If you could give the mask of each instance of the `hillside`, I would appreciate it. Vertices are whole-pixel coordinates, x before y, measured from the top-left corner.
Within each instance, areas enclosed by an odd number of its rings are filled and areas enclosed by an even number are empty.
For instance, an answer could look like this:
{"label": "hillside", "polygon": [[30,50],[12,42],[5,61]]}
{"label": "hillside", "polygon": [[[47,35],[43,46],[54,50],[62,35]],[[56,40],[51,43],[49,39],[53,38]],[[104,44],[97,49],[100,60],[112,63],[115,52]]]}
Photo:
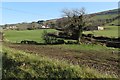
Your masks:
{"label": "hillside", "polygon": [[118,14],[118,9],[115,9],[111,10],[105,11],[94,13],[92,14],[101,15],[106,15],[111,14],[109,15],[114,14]]}
{"label": "hillside", "polygon": [[[117,26],[118,26],[118,19],[120,18],[118,14],[118,9],[114,9],[112,10],[104,11],[90,14],[87,14],[87,16],[90,16],[90,20],[89,18],[90,21],[86,22],[91,24],[92,22],[92,26],[96,26],[100,25],[104,26],[102,25],[114,26],[112,25]],[[60,18],[51,20],[48,21],[55,22],[56,20],[56,24],[65,20],[65,18]]]}
{"label": "hillside", "polygon": [[[96,26],[101,25],[107,25],[112,26],[110,25],[118,26],[118,19],[120,18],[118,14],[118,9],[114,9],[112,10],[111,10],[100,12],[89,14],[88,14],[91,18],[89,19],[91,19],[90,23],[92,23],[92,26],[98,25]],[[57,18],[59,19],[54,19],[43,21],[43,23],[41,24],[37,22],[41,21],[43,20],[39,20],[34,22],[28,23],[26,23],[22,22],[24,23],[10,24],[4,25],[0,25],[0,27],[12,26],[16,26],[21,29],[33,28],[33,26],[36,30],[37,29],[42,25],[47,25],[53,28],[55,28],[57,25],[57,21],[62,21],[65,19],[63,18]]]}
{"label": "hillside", "polygon": [[89,15],[93,17],[91,19],[95,21],[99,21],[97,22],[105,25],[116,25],[117,27],[118,23],[118,19],[120,18],[118,14],[119,10],[117,9],[112,9],[114,10],[110,10],[96,13],[91,14]]}

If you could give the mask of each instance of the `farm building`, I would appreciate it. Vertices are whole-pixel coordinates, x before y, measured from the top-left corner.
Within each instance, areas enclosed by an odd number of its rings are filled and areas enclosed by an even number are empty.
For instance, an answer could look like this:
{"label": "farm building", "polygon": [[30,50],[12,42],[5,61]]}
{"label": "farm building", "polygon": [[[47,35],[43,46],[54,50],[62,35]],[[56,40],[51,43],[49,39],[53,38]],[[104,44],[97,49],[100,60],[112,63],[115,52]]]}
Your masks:
{"label": "farm building", "polygon": [[48,25],[46,26],[43,25],[41,28],[50,28]]}
{"label": "farm building", "polygon": [[15,26],[10,26],[6,27],[6,29],[17,29],[17,27]]}
{"label": "farm building", "polygon": [[6,24],[0,27],[3,27],[1,28],[8,30],[9,29],[13,30],[17,29],[17,28],[16,24]]}
{"label": "farm building", "polygon": [[104,27],[98,26],[98,28],[97,26],[98,30],[104,30]]}

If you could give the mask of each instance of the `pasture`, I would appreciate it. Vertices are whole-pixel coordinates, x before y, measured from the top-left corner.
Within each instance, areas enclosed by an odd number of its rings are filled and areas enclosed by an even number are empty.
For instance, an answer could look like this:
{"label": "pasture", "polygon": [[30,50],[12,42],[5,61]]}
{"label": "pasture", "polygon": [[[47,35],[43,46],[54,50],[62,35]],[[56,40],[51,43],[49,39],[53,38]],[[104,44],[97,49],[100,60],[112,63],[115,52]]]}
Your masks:
{"label": "pasture", "polygon": [[10,30],[4,31],[5,35],[4,38],[5,36],[5,41],[11,42],[14,43],[20,43],[20,41],[25,40],[31,40],[39,42],[43,42],[42,37],[43,31],[46,30],[48,32],[54,32],[58,30],[50,29],[40,29],[38,30],[22,30],[24,31]]}
{"label": "pasture", "polygon": [[118,37],[119,36],[118,33],[118,27],[120,26],[102,26],[106,29],[105,30],[101,30],[97,31],[99,30],[89,31],[85,31],[84,34],[94,34],[95,36],[99,36],[112,37],[113,38],[114,37]]}
{"label": "pasture", "polygon": [[118,16],[118,14],[110,14],[104,15],[105,14],[102,15],[98,15],[91,18],[95,20],[100,19],[110,19]]}
{"label": "pasture", "polygon": [[[25,40],[31,40],[36,41],[42,43],[43,42],[42,37],[43,31],[46,30],[48,32],[57,32],[57,30],[53,29],[41,29],[37,30],[22,30],[24,31],[10,30],[4,31],[5,35],[4,37],[6,42],[7,41],[14,43],[20,43],[20,41]],[[96,30],[92,31],[86,31],[82,33],[86,34],[95,34],[93,35],[98,36],[113,37],[118,37],[118,26],[104,26],[105,30],[98,30],[100,31]]]}

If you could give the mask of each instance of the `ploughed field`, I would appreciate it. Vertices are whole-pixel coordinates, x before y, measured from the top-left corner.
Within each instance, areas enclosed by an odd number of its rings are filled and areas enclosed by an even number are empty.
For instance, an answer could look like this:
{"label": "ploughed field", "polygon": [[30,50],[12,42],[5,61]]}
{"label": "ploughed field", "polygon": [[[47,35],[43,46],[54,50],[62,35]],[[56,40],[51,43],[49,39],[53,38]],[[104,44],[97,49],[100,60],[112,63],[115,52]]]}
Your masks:
{"label": "ploughed field", "polygon": [[[3,47],[2,54],[2,79],[4,80],[8,79],[7,80],[12,78],[14,80],[18,79],[23,80],[33,80],[31,79],[37,80],[41,80],[41,78],[46,78],[51,79],[56,78],[54,79],[59,78],[67,79],[74,78],[107,78],[118,78],[118,76],[113,74],[112,75],[108,74],[104,73],[106,72],[101,72],[89,67],[85,66],[76,65],[76,63],[74,62],[74,58],[76,54],[72,55],[68,53],[69,56],[67,56],[68,55],[60,53],[62,54],[62,57],[58,51],[63,52],[68,52],[68,50],[63,50],[59,48],[58,49],[50,47],[51,46],[41,46],[38,53],[38,49],[34,46],[34,48],[33,49],[31,45],[31,48],[26,45],[22,45],[24,47],[21,47],[21,45],[18,45],[9,44],[9,48],[6,43]],[[42,48],[47,49],[43,55],[43,50],[40,49]],[[33,51],[28,51],[27,48],[27,47],[32,50]],[[49,52],[51,55],[48,55],[46,51],[50,51]],[[70,61],[68,58],[73,59],[73,61]],[[55,52],[54,53],[52,49],[54,49]],[[56,52],[59,55],[55,55]],[[63,58],[66,56],[67,58]],[[74,64],[70,64],[70,63],[74,63]],[[84,63],[81,64],[84,65]],[[72,53],[74,52],[73,50]],[[41,54],[40,52],[41,50]],[[46,57],[45,55],[46,53]],[[116,80],[118,79],[114,79]],[[59,49],[61,50],[58,50]],[[34,53],[35,52],[37,53]],[[52,54],[51,53],[52,51]],[[82,60],[81,61],[82,63]]]}
{"label": "ploughed field", "polygon": [[[12,48],[33,54],[46,56],[52,59],[56,59],[62,61],[66,61],[71,64],[76,65],[78,65],[82,67],[87,67],[87,66],[98,71],[98,72],[106,74],[114,75],[118,76],[118,69],[119,71],[118,64],[118,50],[116,49],[110,48],[104,47],[106,46],[94,45],[63,45],[65,44],[61,45],[31,45],[15,44],[8,44],[10,45],[6,44],[11,48]],[[96,48],[97,46],[98,48],[98,49]]]}

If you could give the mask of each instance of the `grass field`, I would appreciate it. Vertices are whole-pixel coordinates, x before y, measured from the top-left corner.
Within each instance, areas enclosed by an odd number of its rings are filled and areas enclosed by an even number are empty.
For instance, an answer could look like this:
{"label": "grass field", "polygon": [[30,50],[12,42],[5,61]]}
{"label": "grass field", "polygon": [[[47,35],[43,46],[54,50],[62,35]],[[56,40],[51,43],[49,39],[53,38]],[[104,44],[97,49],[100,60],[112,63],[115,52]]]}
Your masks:
{"label": "grass field", "polygon": [[[23,40],[33,40],[39,42],[43,42],[42,38],[42,34],[44,30],[44,29],[40,30],[26,30],[22,31],[12,30],[4,31],[5,35],[5,40],[10,42],[15,43],[17,42],[18,43]],[[107,29],[99,31],[87,31],[83,33],[85,34],[94,34],[95,36],[99,36],[114,37],[118,37],[118,26],[103,26]],[[54,32],[58,30],[51,29],[47,29],[47,32]]]}
{"label": "grass field", "polygon": [[[99,20],[102,19],[100,20],[112,19],[118,16],[118,15],[117,11],[116,14],[105,14],[93,16],[91,19],[97,21],[95,20]],[[110,25],[113,24],[115,25],[118,25],[118,19],[116,19],[116,20],[106,24]]]}
{"label": "grass field", "polygon": [[118,14],[108,14],[106,15],[98,15],[91,18],[95,20],[100,19],[111,19],[118,16]]}
{"label": "grass field", "polygon": [[[66,49],[77,50],[82,51],[83,50],[84,51],[85,50],[86,52],[89,51],[87,52],[94,51],[97,52],[95,51],[102,52],[106,52],[113,51],[112,48],[100,45],[90,44],[86,44],[88,45],[85,44],[76,45],[78,44],[69,45],[66,45],[62,44],[64,45],[54,45],[52,46],[60,47],[64,47]],[[116,49],[113,50],[118,51],[117,47]]]}
{"label": "grass field", "polygon": [[4,31],[5,35],[5,40],[13,43],[17,42],[18,43],[23,40],[31,40],[39,42],[43,42],[42,37],[43,31],[46,30],[48,32],[54,32],[57,30],[51,29],[40,29],[38,30],[22,30],[24,31],[10,30]]}
{"label": "grass field", "polygon": [[101,30],[97,31],[99,30],[89,31],[84,32],[84,34],[94,34],[95,36],[99,36],[112,37],[118,37],[118,26],[103,26],[107,29],[103,30]]}
{"label": "grass field", "polygon": [[[28,53],[21,51],[20,51],[6,47],[4,47],[3,50],[3,78],[13,78],[11,77],[15,78],[30,79],[34,77],[37,80],[39,80],[41,78],[116,78],[115,76],[102,73],[102,74],[95,70],[91,68],[87,67],[81,67],[77,65],[68,64],[66,61],[60,61],[53,59],[51,59],[45,56],[39,55],[40,56],[33,54]],[[8,64],[10,65],[7,65]]]}
{"label": "grass field", "polygon": [[[44,29],[40,30],[26,30],[22,31],[12,30],[4,31],[5,35],[5,40],[10,42],[15,43],[17,42],[18,43],[23,40],[31,40],[39,42],[43,42],[42,38],[42,34],[44,30]],[[118,37],[118,26],[103,26],[107,29],[99,31],[87,31],[83,33],[85,34],[94,34],[95,36],[99,36],[114,37]],[[58,30],[51,29],[47,29],[47,32],[54,32]]]}
{"label": "grass field", "polygon": [[115,20],[112,22],[107,25],[113,25],[111,24],[118,25],[119,25],[119,20],[117,20],[119,19]]}

